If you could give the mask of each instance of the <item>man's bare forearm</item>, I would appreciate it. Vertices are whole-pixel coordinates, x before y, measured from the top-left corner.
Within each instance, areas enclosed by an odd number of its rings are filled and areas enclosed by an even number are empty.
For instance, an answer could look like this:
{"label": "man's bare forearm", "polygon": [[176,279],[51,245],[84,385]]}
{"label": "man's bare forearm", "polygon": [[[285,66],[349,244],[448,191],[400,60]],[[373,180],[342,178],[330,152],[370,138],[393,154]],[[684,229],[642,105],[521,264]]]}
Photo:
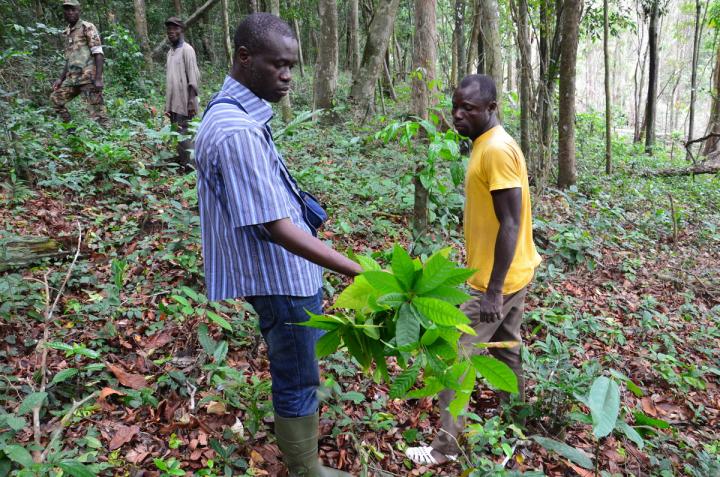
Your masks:
{"label": "man's bare forearm", "polygon": [[519,226],[515,223],[500,224],[495,244],[493,268],[491,274],[488,286],[488,292],[493,293],[502,293],[503,287],[507,273],[513,260],[518,236]]}
{"label": "man's bare forearm", "polygon": [[104,55],[97,52],[94,56],[96,72],[95,79],[97,81],[102,81],[104,62]]}

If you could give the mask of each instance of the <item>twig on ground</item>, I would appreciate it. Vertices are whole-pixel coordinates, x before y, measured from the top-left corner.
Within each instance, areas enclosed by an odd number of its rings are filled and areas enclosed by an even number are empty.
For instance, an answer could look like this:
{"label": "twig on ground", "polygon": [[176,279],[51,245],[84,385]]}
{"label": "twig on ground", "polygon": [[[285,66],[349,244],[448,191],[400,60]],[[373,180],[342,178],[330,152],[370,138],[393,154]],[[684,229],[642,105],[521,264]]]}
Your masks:
{"label": "twig on ground", "polygon": [[79,401],[73,401],[73,404],[70,410],[62,418],[58,426],[53,432],[47,445],[40,455],[40,462],[44,461],[48,453],[56,441],[60,439],[64,428],[71,419],[76,411],[88,401],[96,397],[100,391],[96,391]]}

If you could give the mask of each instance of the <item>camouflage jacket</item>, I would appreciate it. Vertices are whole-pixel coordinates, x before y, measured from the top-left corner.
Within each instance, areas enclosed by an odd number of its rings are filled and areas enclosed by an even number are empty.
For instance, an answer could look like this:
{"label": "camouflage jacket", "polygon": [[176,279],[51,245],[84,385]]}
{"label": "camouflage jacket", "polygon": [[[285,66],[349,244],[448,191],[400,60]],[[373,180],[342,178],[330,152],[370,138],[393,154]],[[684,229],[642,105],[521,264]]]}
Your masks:
{"label": "camouflage jacket", "polygon": [[96,70],[94,58],[94,54],[103,54],[102,46],[100,37],[96,27],[92,23],[81,20],[80,20],[72,27],[68,26],[63,33],[65,38],[65,54],[67,73],[63,86],[77,86],[94,82]]}

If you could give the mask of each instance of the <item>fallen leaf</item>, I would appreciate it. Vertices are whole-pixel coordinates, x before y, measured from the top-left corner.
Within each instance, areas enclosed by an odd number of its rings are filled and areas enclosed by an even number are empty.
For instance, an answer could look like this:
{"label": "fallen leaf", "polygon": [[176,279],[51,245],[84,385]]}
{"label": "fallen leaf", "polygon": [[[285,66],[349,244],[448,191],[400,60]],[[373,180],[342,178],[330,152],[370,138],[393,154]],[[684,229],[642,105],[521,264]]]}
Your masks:
{"label": "fallen leaf", "polygon": [[208,404],[206,410],[207,414],[214,414],[221,415],[226,413],[226,407],[224,403],[222,402],[217,401],[213,401]]}
{"label": "fallen leaf", "polygon": [[261,454],[254,450],[251,450],[250,457],[251,455],[251,461],[252,461],[259,464],[264,462],[264,460],[265,460]]}
{"label": "fallen leaf", "polygon": [[567,463],[569,467],[573,469],[576,473],[582,477],[592,477],[595,475],[594,472],[585,469],[576,465],[571,462],[566,460],[565,462]]}
{"label": "fallen leaf", "polygon": [[108,368],[115,376],[122,385],[138,390],[147,387],[147,382],[144,376],[137,374],[129,373],[125,371],[119,367],[107,362],[105,363]]}
{"label": "fallen leaf", "polygon": [[649,397],[643,397],[641,400],[641,404],[644,412],[652,417],[657,417],[658,413],[654,403],[653,402]]}
{"label": "fallen leaf", "polygon": [[132,440],[132,439],[139,431],[139,425],[130,426],[118,425],[115,433],[109,445],[110,452],[119,448],[126,443]]}
{"label": "fallen leaf", "polygon": [[146,349],[155,349],[159,348],[163,346],[172,340],[172,336],[167,331],[163,331],[149,338],[146,344]]}
{"label": "fallen leaf", "polygon": [[140,445],[130,450],[126,455],[125,459],[129,462],[133,464],[139,464],[151,453],[147,449],[145,445]]}
{"label": "fallen leaf", "polygon": [[100,408],[107,409],[111,408],[111,405],[107,402],[107,398],[112,395],[126,395],[122,392],[109,387],[105,387],[101,390],[96,403],[102,407]]}

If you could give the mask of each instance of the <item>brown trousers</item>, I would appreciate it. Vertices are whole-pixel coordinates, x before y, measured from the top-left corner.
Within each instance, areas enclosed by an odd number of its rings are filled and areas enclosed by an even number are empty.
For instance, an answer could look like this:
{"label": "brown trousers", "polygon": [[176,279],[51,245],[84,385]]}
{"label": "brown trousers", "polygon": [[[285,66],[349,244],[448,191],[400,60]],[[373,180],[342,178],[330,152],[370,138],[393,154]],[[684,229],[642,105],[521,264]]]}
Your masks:
{"label": "brown trousers", "polygon": [[[517,341],[522,343],[521,328],[524,306],[524,302],[528,287],[527,286],[516,293],[504,296],[502,319],[492,323],[480,322],[479,305],[484,293],[472,290],[471,294],[473,298],[461,306],[462,311],[470,318],[471,322],[470,326],[476,331],[477,336],[463,334],[459,342],[458,351],[470,355],[479,353],[483,350],[473,345],[482,342]],[[465,426],[464,418],[453,419],[448,410],[448,406],[455,396],[455,391],[445,389],[439,395],[439,401],[441,428],[431,445],[432,448],[446,455],[454,455],[459,453],[457,437],[463,430]],[[504,362],[513,370],[517,377],[520,395],[524,400],[524,381],[520,351],[520,345],[512,348],[489,348],[490,353],[496,358]]]}
{"label": "brown trousers", "polygon": [[50,99],[58,116],[65,122],[71,122],[71,116],[66,106],[67,103],[79,95],[82,95],[87,105],[90,117],[107,129],[109,122],[107,112],[104,103],[102,91],[97,89],[93,84],[89,83],[78,86],[62,86],[51,93]]}

